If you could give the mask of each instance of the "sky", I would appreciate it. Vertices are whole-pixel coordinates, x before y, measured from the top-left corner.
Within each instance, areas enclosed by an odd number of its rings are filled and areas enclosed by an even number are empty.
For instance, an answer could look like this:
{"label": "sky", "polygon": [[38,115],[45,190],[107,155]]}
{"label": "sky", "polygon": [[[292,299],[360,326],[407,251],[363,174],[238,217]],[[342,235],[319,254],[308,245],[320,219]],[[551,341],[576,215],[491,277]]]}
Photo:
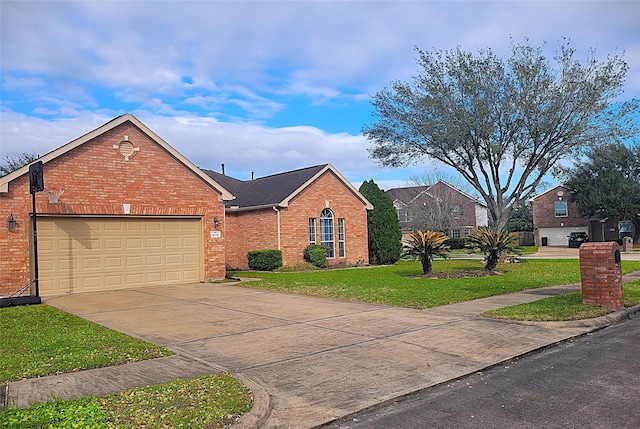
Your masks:
{"label": "sky", "polygon": [[383,189],[408,185],[415,176],[451,175],[450,171],[428,160],[416,160],[416,165],[395,169],[381,166],[369,157],[370,142],[362,135],[363,126],[373,124],[371,97],[395,80],[408,81],[418,72],[416,48],[427,51],[457,48],[472,52],[488,48],[506,58],[512,40],[542,47],[551,58],[565,38],[569,38],[579,60],[586,60],[592,47],[598,59],[622,53],[630,68],[621,101],[640,95],[640,1],[144,1],[28,1],[0,0],[0,158],[25,153],[45,154],[123,114],[132,114],[199,167],[219,171],[224,162],[226,174],[244,180],[330,162],[355,186],[371,178]]}

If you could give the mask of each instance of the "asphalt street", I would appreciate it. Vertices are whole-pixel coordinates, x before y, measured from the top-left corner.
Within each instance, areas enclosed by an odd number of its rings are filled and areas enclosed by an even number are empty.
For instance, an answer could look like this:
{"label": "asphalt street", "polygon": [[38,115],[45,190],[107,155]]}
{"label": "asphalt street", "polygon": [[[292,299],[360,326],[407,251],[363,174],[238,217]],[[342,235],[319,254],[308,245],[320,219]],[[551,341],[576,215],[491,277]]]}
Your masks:
{"label": "asphalt street", "polygon": [[478,373],[411,395],[380,408],[349,417],[325,427],[345,429],[406,428],[595,428],[640,428],[640,316],[630,320],[574,339],[568,340]]}

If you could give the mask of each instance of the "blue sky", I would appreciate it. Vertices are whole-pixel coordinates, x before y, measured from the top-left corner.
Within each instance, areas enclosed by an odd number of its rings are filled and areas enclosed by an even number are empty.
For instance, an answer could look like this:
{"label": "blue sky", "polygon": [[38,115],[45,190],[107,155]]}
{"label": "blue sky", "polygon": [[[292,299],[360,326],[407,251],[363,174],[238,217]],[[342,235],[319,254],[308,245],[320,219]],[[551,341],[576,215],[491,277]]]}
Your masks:
{"label": "blue sky", "polygon": [[586,59],[592,47],[599,58],[622,53],[630,68],[622,100],[640,95],[640,2],[636,1],[290,1],[195,1],[0,1],[0,55],[1,77],[0,156],[34,151],[42,155],[125,113],[130,112],[200,167],[218,170],[223,162],[227,173],[242,180],[257,177],[323,163],[331,163],[356,185],[372,177],[383,189],[406,185],[411,177],[444,170],[428,161],[403,169],[382,168],[367,156],[368,141],[360,134],[363,126],[372,122],[370,97],[395,79],[408,80],[417,72],[415,46],[423,50],[456,48],[473,51],[489,47],[501,55],[507,55],[511,38],[521,42],[526,36],[535,47],[543,44],[550,58],[564,36],[570,39],[579,59]]}

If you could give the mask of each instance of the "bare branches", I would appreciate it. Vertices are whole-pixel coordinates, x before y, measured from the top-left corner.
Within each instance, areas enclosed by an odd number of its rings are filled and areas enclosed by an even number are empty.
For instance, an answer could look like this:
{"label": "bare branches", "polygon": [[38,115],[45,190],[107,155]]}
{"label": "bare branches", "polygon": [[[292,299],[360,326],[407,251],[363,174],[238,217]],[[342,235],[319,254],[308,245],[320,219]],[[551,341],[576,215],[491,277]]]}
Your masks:
{"label": "bare branches", "polygon": [[618,55],[599,61],[593,55],[583,64],[575,59],[573,49],[566,40],[555,57],[557,67],[553,68],[540,47],[532,47],[526,42],[522,44],[512,43],[511,57],[501,60],[489,48],[474,54],[459,49],[428,52],[417,50],[419,71],[410,83],[396,81],[375,95],[372,101],[376,122],[363,128],[363,133],[373,143],[369,153],[383,165],[395,167],[418,163],[425,158],[434,159],[454,168],[485,200],[498,227],[504,227],[512,206],[521,202],[534,192],[544,176],[564,158],[589,146],[605,141],[620,141],[639,136],[640,103],[636,100],[615,104],[615,98],[620,95],[628,67]]}

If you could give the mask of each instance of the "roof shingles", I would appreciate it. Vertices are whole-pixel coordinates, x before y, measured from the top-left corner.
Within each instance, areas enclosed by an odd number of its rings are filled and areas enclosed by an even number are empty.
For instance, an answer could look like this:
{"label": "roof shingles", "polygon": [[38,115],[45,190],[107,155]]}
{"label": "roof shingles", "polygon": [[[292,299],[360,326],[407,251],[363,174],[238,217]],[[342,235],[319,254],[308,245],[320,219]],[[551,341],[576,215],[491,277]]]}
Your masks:
{"label": "roof shingles", "polygon": [[246,181],[242,181],[211,170],[203,170],[207,175],[236,196],[236,199],[226,204],[232,207],[244,208],[259,207],[272,205],[275,206],[280,204],[290,196],[297,190],[321,171],[328,166],[325,164],[286,172]]}

